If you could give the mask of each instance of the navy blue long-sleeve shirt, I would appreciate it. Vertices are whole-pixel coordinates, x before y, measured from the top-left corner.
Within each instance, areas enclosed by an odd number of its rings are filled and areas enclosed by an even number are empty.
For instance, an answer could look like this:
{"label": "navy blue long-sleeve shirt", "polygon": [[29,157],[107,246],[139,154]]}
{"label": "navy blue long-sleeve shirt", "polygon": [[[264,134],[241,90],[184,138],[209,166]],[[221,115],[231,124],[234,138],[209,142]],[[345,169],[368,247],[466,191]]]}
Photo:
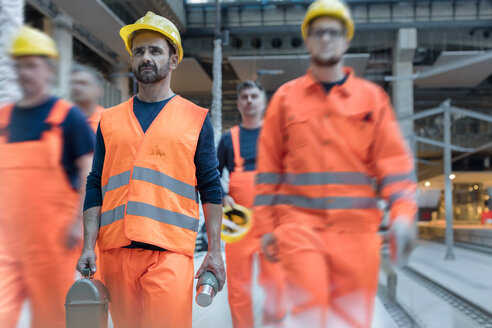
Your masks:
{"label": "navy blue long-sleeve shirt", "polygon": [[[213,128],[209,117],[207,116],[202,127],[198,141],[194,161],[196,168],[197,185],[202,203],[222,204],[222,195],[218,170],[217,171],[218,163],[215,150]],[[96,143],[92,169],[87,180],[86,196],[84,204],[84,210],[93,207],[102,205],[101,179],[105,155],[105,143],[99,126],[96,135]],[[165,106],[171,98],[159,102],[149,103],[144,102],[135,97],[133,107],[134,113],[144,132],[148,129],[161,110],[165,110]]]}

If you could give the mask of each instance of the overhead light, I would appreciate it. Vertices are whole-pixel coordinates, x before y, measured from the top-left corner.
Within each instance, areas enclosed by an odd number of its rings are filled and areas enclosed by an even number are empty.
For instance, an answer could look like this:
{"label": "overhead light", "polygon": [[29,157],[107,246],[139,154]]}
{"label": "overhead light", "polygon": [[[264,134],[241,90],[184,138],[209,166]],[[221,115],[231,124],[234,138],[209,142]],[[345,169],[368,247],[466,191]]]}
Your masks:
{"label": "overhead light", "polygon": [[490,196],[489,195],[485,195],[484,199],[485,197],[485,200],[489,200],[490,198]]}
{"label": "overhead light", "polygon": [[431,185],[430,181],[426,181],[424,184],[425,187],[429,187]]}
{"label": "overhead light", "polygon": [[456,175],[452,173],[452,174],[449,175],[449,179],[454,180],[456,177]]}
{"label": "overhead light", "polygon": [[468,191],[472,192],[470,191],[473,191],[473,189],[474,188],[470,187],[469,186]]}
{"label": "overhead light", "polygon": [[474,185],[473,189],[476,190],[478,190],[479,186],[478,185]]}

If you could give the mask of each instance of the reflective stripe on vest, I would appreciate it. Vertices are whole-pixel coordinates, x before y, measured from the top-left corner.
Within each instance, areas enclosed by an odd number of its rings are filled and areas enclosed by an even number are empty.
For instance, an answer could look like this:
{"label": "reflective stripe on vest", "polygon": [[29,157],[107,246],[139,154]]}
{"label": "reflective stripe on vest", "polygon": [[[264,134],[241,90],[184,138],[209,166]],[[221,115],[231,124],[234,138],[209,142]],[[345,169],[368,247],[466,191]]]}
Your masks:
{"label": "reflective stripe on vest", "polygon": [[199,221],[195,218],[189,216],[153,206],[145,203],[139,202],[129,201],[127,205],[127,214],[140,216],[150,218],[160,222],[172,225],[189,230],[196,232],[198,231],[198,227]]}
{"label": "reflective stripe on vest", "polygon": [[376,199],[371,197],[327,197],[315,198],[293,195],[285,195],[279,194],[277,195],[259,195],[255,197],[255,206],[274,205],[290,205],[304,208],[322,210],[345,209],[378,209],[378,204]]}
{"label": "reflective stripe on vest", "polygon": [[[198,220],[192,217],[160,208],[140,202],[129,201],[128,204],[126,213],[130,215],[135,215],[150,218],[160,222],[176,226],[196,232],[198,231]],[[125,214],[125,205],[122,205],[112,210],[101,213],[101,227],[108,225],[116,221],[123,219]]]}
{"label": "reflective stripe on vest", "polygon": [[388,185],[394,183],[407,181],[411,182],[415,182],[417,181],[416,174],[414,170],[410,172],[401,174],[389,174],[384,177],[381,181],[379,185],[380,190],[381,190]]}
{"label": "reflective stripe on vest", "polygon": [[110,177],[108,182],[106,185],[102,186],[102,195],[103,199],[104,199],[106,192],[114,190],[125,185],[129,184],[131,171],[129,170],[124,172],[111,177]]}
{"label": "reflective stripe on vest", "polygon": [[196,190],[195,186],[190,185],[175,179],[160,172],[147,168],[135,167],[133,171],[132,179],[136,180],[140,180],[155,184],[165,188],[177,194],[187,198],[193,200],[198,204],[198,194]]}
{"label": "reflective stripe on vest", "polygon": [[122,219],[124,218],[125,210],[125,205],[121,205],[112,210],[106,211],[101,213],[101,227],[105,226]]}
{"label": "reflective stripe on vest", "polygon": [[391,208],[394,204],[396,201],[404,199],[412,202],[416,202],[417,201],[416,196],[414,193],[411,193],[407,191],[398,191],[400,192],[396,192],[390,195],[388,199],[388,207],[390,207]]}
{"label": "reflective stripe on vest", "polygon": [[[131,179],[144,181],[158,185],[167,189],[177,194],[192,200],[198,203],[198,193],[195,187],[175,179],[160,172],[147,168],[139,167],[135,167]],[[131,171],[126,171],[109,178],[108,184],[102,187],[103,200],[107,191],[111,191],[129,184],[130,180]]]}
{"label": "reflective stripe on vest", "polygon": [[296,186],[323,185],[328,184],[355,185],[372,185],[372,179],[364,173],[358,172],[314,172],[312,173],[299,173],[301,174],[289,173],[282,174],[276,173],[258,173],[256,180],[256,184],[281,184],[283,183]]}

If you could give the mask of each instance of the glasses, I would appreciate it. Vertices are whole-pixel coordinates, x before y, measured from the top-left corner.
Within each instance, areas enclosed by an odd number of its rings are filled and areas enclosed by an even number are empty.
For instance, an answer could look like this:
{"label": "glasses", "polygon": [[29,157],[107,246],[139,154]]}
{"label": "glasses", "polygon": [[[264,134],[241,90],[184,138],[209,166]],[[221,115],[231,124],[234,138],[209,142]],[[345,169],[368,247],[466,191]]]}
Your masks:
{"label": "glasses", "polygon": [[322,29],[314,30],[309,32],[309,36],[311,36],[318,40],[319,40],[323,39],[327,34],[331,39],[338,39],[346,35],[346,31],[345,30],[341,30],[333,29],[327,28],[329,29]]}

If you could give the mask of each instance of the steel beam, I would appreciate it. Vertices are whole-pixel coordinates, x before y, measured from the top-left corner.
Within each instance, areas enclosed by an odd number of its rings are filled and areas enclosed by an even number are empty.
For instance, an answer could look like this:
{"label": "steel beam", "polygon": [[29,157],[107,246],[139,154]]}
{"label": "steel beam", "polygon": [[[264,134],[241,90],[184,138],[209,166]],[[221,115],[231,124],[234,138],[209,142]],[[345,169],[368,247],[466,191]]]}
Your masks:
{"label": "steel beam", "polygon": [[[446,147],[445,143],[435,140],[419,136],[413,136],[414,139],[419,142],[439,147],[444,148]],[[455,145],[450,144],[450,149],[454,151],[465,152],[471,152],[476,150],[473,148],[467,148]]]}
{"label": "steel beam", "polygon": [[445,191],[445,214],[446,224],[445,233],[446,251],[445,260],[454,260],[455,258],[453,251],[454,236],[453,235],[453,206],[452,183],[450,177],[452,170],[451,138],[451,123],[450,110],[448,109],[444,111],[444,169]]}

